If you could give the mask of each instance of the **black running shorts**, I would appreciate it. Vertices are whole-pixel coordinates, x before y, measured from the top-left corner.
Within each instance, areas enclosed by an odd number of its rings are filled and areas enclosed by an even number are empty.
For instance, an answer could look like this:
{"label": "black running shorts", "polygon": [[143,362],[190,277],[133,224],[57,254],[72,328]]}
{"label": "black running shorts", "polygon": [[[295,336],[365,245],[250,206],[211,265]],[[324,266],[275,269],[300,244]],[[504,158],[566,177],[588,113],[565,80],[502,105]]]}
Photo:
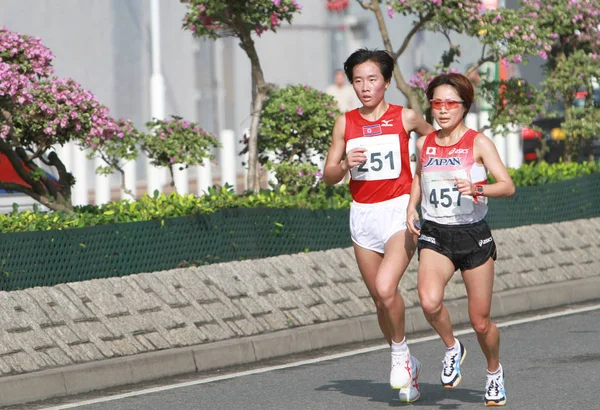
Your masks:
{"label": "black running shorts", "polygon": [[486,222],[483,220],[473,224],[459,225],[444,225],[425,220],[423,223],[418,241],[418,248],[419,256],[422,249],[431,249],[449,258],[453,263],[457,270],[466,270],[475,268],[485,263],[490,257],[496,260],[496,247],[490,230]]}

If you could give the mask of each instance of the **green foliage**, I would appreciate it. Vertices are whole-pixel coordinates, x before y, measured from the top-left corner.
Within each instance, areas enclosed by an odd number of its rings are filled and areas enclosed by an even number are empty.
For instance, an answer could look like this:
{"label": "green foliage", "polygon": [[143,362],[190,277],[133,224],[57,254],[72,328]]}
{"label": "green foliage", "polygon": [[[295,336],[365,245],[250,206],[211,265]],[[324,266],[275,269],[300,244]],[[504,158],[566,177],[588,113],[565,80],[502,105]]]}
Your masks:
{"label": "green foliage", "polygon": [[24,211],[19,213],[16,207],[11,214],[0,214],[0,232],[19,232],[64,229],[107,224],[153,220],[162,220],[173,217],[212,213],[229,208],[244,208],[315,209],[348,209],[352,200],[347,185],[328,186],[320,181],[310,193],[305,190],[298,192],[291,192],[283,185],[273,190],[263,190],[257,193],[248,192],[241,195],[235,194],[231,186],[220,187],[216,186],[209,188],[207,194],[200,197],[192,195],[180,195],[174,192],[168,195],[156,193],[153,197],[146,195],[135,201],[124,200],[109,203],[99,206],[89,205],[75,207],[75,213],[70,213],[57,211],[52,213]]}
{"label": "green foliage", "polygon": [[274,188],[278,186],[286,186],[288,191],[297,193],[303,190],[312,190],[318,182],[322,179],[322,174],[317,166],[307,162],[298,162],[290,163],[288,162],[274,163],[270,161],[265,166],[266,170],[273,172],[276,175],[277,183],[269,181],[269,185]]}
{"label": "green foliage", "polygon": [[[109,203],[99,206],[90,205],[75,207],[75,213],[57,211],[49,213],[24,211],[19,213],[17,207],[9,214],[0,214],[0,232],[16,232],[56,230],[117,223],[157,220],[174,217],[213,213],[230,208],[266,208],[323,210],[348,209],[352,202],[348,184],[329,186],[319,181],[310,189],[295,190],[284,184],[276,186],[274,190],[263,190],[257,193],[249,192],[239,195],[234,192],[231,186],[212,186],[205,195],[198,197],[191,195],[180,195],[174,192],[168,195],[155,193],[154,197],[146,195],[136,201],[123,200]],[[575,163],[574,162],[549,164],[544,162],[524,165],[519,169],[509,169],[509,173],[517,186],[530,186],[562,181],[600,172],[600,160],[599,162]]]}
{"label": "green foliage", "polygon": [[189,122],[184,120],[180,117],[172,116],[172,120],[166,120],[156,119],[145,124],[152,132],[145,135],[142,143],[142,147],[155,166],[169,167],[173,164],[200,165],[204,159],[213,159],[214,157],[210,150],[220,147],[218,140],[214,134],[204,131],[198,124]]}
{"label": "green foliage", "polygon": [[226,35],[231,35],[239,37],[241,33],[255,32],[259,35],[268,30],[276,31],[283,21],[290,23],[294,13],[300,10],[301,6],[294,0],[231,0],[227,1],[217,0],[179,0],[187,6],[187,12],[183,21],[184,28],[191,31],[195,36],[200,37],[206,36],[213,39]]}
{"label": "green foliage", "polygon": [[[518,169],[509,169],[509,174],[517,187],[522,186],[528,186],[541,185],[575,178],[600,172],[600,161],[596,162],[591,161],[582,163],[570,162],[561,162],[550,164],[543,162],[525,164]],[[489,178],[490,182],[494,182],[490,174]]]}
{"label": "green foliage", "polygon": [[139,155],[139,151],[138,144],[144,139],[144,134],[137,130],[130,120],[122,119],[117,121],[117,125],[121,130],[115,137],[101,141],[89,147],[88,159],[92,159],[98,156],[107,164],[104,166],[100,166],[96,169],[96,173],[103,175],[109,175],[115,170],[122,170],[123,165],[127,162],[136,160]]}
{"label": "green foliage", "polygon": [[490,121],[494,126],[495,131],[501,133],[509,130],[517,124],[530,124],[532,119],[537,118],[544,110],[544,95],[532,85],[520,78],[511,78],[504,81],[486,81],[482,83],[481,91],[485,99],[492,102],[490,109]]}
{"label": "green foliage", "polygon": [[588,98],[585,103],[585,109],[580,109],[573,106],[576,93],[582,91],[592,94],[594,81],[600,76],[598,46],[600,42],[600,32],[597,25],[600,14],[600,0],[578,1],[550,0],[542,2],[538,0],[521,0],[519,8],[514,10],[500,9],[487,12],[483,15],[480,36],[482,43],[491,47],[500,44],[505,58],[509,61],[519,63],[527,60],[528,55],[537,55],[547,62],[544,66],[546,77],[542,84],[535,101],[539,106],[539,110],[532,109],[526,100],[524,103],[517,101],[511,108],[515,120],[523,121],[529,118],[529,122],[521,123],[528,126],[538,113],[549,114],[543,111],[554,104],[546,104],[554,102],[564,106],[564,120],[562,127],[566,135],[565,162],[576,156],[582,139],[599,136],[596,124],[597,113],[592,108],[592,101]]}
{"label": "green foliage", "polygon": [[[258,146],[259,162],[265,165],[265,169],[274,173],[277,180],[277,185],[285,185],[290,192],[299,192],[306,189],[312,191],[316,183],[321,179],[322,175],[318,165],[325,157],[330,144],[331,133],[336,117],[341,114],[333,97],[306,85],[293,85],[269,93],[269,98],[263,108],[258,134]],[[249,151],[247,146],[241,153]]]}
{"label": "green foliage", "polygon": [[258,149],[261,163],[264,164],[270,159],[281,161],[293,162],[297,161],[308,162],[313,161],[314,155],[318,156],[319,160],[323,160],[329,147],[331,137],[331,133],[336,117],[341,114],[336,105],[335,99],[331,96],[306,85],[294,85],[277,90],[271,93],[263,108],[259,130]]}

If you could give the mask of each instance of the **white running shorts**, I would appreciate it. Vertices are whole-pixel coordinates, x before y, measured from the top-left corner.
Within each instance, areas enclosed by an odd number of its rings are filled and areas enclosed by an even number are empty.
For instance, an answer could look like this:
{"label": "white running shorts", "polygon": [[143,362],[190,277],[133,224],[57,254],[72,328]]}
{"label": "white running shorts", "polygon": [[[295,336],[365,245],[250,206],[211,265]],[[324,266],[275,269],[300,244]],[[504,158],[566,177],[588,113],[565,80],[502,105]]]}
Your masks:
{"label": "white running shorts", "polygon": [[354,243],[363,248],[378,252],[383,254],[385,244],[393,234],[406,229],[406,211],[409,200],[409,195],[407,194],[382,202],[370,204],[365,204],[353,202],[350,211],[350,228],[351,238]]}

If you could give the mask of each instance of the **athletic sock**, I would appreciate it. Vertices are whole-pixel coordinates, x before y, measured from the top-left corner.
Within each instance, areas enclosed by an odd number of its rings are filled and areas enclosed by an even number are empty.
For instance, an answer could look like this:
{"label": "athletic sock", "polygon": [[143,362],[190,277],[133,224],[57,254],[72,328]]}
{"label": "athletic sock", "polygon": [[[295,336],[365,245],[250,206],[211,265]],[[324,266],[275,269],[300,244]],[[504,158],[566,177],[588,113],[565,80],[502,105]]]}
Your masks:
{"label": "athletic sock", "polygon": [[489,372],[491,371],[487,370],[487,375],[490,376],[495,376],[501,373],[502,369],[501,363],[500,365],[499,363],[499,368],[495,371],[493,372]]}
{"label": "athletic sock", "polygon": [[460,350],[460,346],[459,342],[455,337],[455,343],[453,347],[447,348],[447,352],[450,353],[459,353]]}
{"label": "athletic sock", "polygon": [[402,338],[404,339],[400,342],[395,342],[392,340],[391,348],[392,354],[408,354],[409,350],[408,346],[406,342],[406,338]]}

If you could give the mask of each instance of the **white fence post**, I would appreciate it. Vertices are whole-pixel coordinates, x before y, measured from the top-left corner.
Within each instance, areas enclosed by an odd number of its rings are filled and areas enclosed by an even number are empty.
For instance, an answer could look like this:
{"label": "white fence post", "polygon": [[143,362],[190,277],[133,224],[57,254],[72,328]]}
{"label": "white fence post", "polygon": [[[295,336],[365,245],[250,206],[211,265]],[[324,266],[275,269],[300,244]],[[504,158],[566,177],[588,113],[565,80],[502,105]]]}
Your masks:
{"label": "white fence post", "polygon": [[507,166],[507,137],[501,134],[495,134],[493,140],[500,157],[504,165]]}
{"label": "white fence post", "polygon": [[478,116],[478,131],[479,131],[493,140],[493,132],[490,127],[484,130],[485,127],[489,127],[490,126],[489,117],[489,113],[486,111],[481,111]]}
{"label": "white fence post", "polygon": [[[271,189],[271,184],[276,185],[278,184],[278,181],[276,177],[276,173],[272,170],[265,170],[264,173],[265,174],[267,179],[268,189]],[[275,153],[269,150],[266,154],[270,162],[275,163],[276,163],[275,157]]]}
{"label": "white fence post", "polygon": [[[88,161],[86,152],[78,147],[76,146],[72,146],[72,161],[73,169],[77,169],[77,174],[75,175],[76,181],[75,185],[72,188],[71,196],[72,196],[72,205],[85,205],[89,204],[89,187],[87,175],[88,168],[90,165],[90,161]],[[93,168],[93,172],[95,172],[95,168]]]}
{"label": "white fence post", "polygon": [[189,193],[188,171],[185,164],[173,164],[173,177],[175,186],[175,190],[181,195],[185,195]]}
{"label": "white fence post", "polygon": [[468,113],[466,116],[465,121],[465,125],[469,128],[478,131],[480,131],[478,119],[478,115],[475,113]]}
{"label": "white fence post", "polygon": [[196,167],[197,193],[198,196],[204,195],[213,184],[212,169],[212,164],[210,159],[204,159],[202,165]]}
{"label": "white fence post", "polygon": [[[244,190],[248,190],[248,182],[249,158],[249,154],[250,153],[246,152],[243,157],[244,169]],[[249,138],[250,132],[250,128],[246,128],[242,130],[242,140],[244,135],[248,138]],[[258,170],[258,173],[262,172],[260,165]]]}
{"label": "white fence post", "polygon": [[72,172],[73,168],[72,163],[72,157],[74,149],[73,143],[69,142],[62,146],[58,145],[54,146],[57,155],[65,167],[68,172]]}
{"label": "white fence post", "polygon": [[227,184],[233,186],[234,191],[236,191],[237,185],[236,160],[237,156],[236,154],[235,133],[231,130],[227,129],[220,132],[220,140],[222,147],[220,151],[221,179],[221,186],[225,186]]}
{"label": "white fence post", "polygon": [[151,164],[151,161],[148,157],[146,160],[146,190],[149,196],[153,196],[155,189],[160,193],[162,192],[162,188],[164,184],[164,179],[165,170],[161,168],[155,166]]}
{"label": "white fence post", "polygon": [[[95,174],[95,205],[99,205],[110,202],[111,198],[110,197],[110,175],[103,175]],[[99,166],[105,165],[104,161],[100,158],[96,156],[94,167],[96,168]]]}
{"label": "white fence post", "polygon": [[507,151],[507,165],[508,167],[517,169],[521,167],[523,163],[523,142],[517,126],[510,124],[508,132],[506,136],[508,153]]}
{"label": "white fence post", "polygon": [[[125,187],[132,193],[130,194],[126,193],[122,186],[121,188],[121,200],[130,199],[134,200],[137,199],[137,178],[136,161],[132,160],[124,164],[123,169],[124,173]],[[121,181],[118,183],[121,184]]]}

